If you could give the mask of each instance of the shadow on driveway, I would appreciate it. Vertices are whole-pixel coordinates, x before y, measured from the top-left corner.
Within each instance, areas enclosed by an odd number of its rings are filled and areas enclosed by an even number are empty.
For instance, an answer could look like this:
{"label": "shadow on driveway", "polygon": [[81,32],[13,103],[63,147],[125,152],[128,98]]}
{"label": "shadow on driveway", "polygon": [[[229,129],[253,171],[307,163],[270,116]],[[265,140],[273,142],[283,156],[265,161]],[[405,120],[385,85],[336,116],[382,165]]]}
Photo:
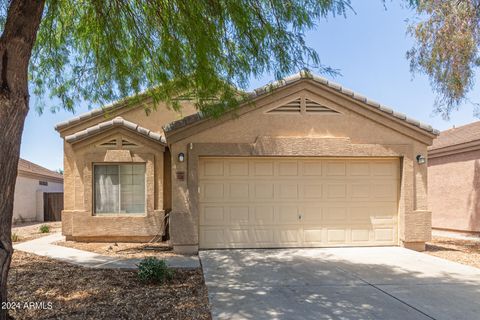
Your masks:
{"label": "shadow on driveway", "polygon": [[256,250],[226,250],[202,251],[200,254],[214,319],[396,319],[400,320],[413,319],[480,319],[480,270],[402,248],[394,247],[380,247],[378,248],[343,248]]}

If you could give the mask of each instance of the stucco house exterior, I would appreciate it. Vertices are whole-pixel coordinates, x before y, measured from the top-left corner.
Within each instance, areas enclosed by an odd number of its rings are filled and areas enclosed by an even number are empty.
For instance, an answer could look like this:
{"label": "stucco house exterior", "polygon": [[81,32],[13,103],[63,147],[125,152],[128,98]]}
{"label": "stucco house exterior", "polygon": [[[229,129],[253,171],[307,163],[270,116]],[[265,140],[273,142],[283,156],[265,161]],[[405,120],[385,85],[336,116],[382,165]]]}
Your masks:
{"label": "stucco house exterior", "polygon": [[18,165],[18,171],[15,188],[13,216],[13,223],[23,222],[40,221],[44,221],[44,193],[63,193],[63,176],[59,173],[55,172],[21,158]]}
{"label": "stucco house exterior", "polygon": [[423,160],[438,131],[426,125],[318,76],[300,73],[256,90],[245,104],[217,119],[205,118],[186,100],[181,114],[160,106],[147,117],[143,108],[151,103],[146,99],[135,107],[128,107],[122,102],[77,117],[56,127],[64,141],[65,208],[62,214],[62,229],[67,238],[79,241],[108,240],[143,241],[158,238],[165,233],[164,222],[168,213],[170,240],[176,252],[195,252],[199,249],[399,245],[421,251],[431,236],[431,216],[427,202],[427,167]]}
{"label": "stucco house exterior", "polygon": [[443,131],[439,135],[428,150],[429,207],[432,211],[432,225],[433,229],[480,235],[480,121],[473,123]]}

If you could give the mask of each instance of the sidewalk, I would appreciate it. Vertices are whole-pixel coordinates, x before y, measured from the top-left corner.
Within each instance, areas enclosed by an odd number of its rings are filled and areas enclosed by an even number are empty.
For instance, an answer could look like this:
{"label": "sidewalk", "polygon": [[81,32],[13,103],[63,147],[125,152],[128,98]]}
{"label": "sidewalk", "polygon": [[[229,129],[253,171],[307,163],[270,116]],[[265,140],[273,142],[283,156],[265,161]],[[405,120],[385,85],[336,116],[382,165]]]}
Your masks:
{"label": "sidewalk", "polygon": [[[64,237],[59,232],[51,235],[14,245],[14,249],[38,255],[43,256],[84,267],[92,268],[113,269],[137,269],[137,264],[143,259],[121,259],[102,255],[86,251],[56,245],[52,243],[64,240]],[[194,269],[200,267],[198,256],[184,256],[180,257],[169,257],[165,258],[168,266],[174,268]]]}

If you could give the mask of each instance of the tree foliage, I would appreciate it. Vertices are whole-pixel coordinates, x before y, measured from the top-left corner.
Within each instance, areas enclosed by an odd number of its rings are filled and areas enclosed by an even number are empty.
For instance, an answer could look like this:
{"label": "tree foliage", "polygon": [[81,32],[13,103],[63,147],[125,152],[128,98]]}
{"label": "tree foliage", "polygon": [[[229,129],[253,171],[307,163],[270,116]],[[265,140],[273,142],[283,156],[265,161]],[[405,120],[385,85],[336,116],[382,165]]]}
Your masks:
{"label": "tree foliage", "polygon": [[418,0],[417,9],[420,20],[410,24],[409,33],[414,36],[416,42],[413,48],[406,53],[410,63],[412,72],[424,72],[430,79],[432,87],[437,94],[434,111],[440,114],[447,120],[452,111],[458,108],[461,103],[468,101],[468,94],[474,84],[475,70],[480,64],[478,48],[480,44],[480,2],[476,0]]}
{"label": "tree foliage", "polygon": [[[194,97],[199,108],[211,113],[223,112],[223,108],[234,105],[239,93],[235,87],[245,87],[249,78],[268,72],[280,77],[303,68],[311,68],[330,73],[335,71],[322,65],[318,54],[306,45],[303,32],[313,27],[318,19],[333,15],[345,15],[351,0],[276,0],[260,1],[254,0],[211,1],[129,0],[89,1],[49,0],[46,4],[30,65],[31,91],[38,96],[49,94],[61,103],[54,106],[54,110],[60,107],[73,111],[79,101],[85,100],[97,105],[136,94],[144,90],[157,100],[162,100],[177,108],[175,97],[187,93]],[[212,97],[217,97],[221,104],[212,104]]]}

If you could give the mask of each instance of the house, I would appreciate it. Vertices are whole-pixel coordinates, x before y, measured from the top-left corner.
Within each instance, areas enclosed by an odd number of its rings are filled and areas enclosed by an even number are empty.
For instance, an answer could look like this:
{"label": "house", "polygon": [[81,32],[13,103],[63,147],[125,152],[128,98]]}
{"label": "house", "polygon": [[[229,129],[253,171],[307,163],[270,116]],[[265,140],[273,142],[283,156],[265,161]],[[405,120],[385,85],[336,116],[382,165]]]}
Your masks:
{"label": "house", "polygon": [[18,171],[15,188],[13,216],[13,223],[37,221],[45,221],[45,205],[44,201],[45,195],[53,193],[63,193],[63,175],[23,159],[19,159],[18,167]]}
{"label": "house", "polygon": [[436,229],[464,233],[480,234],[480,121],[441,132],[428,151],[429,207],[432,211],[432,227]]}
{"label": "house", "polygon": [[204,118],[187,100],[181,115],[161,105],[146,118],[143,108],[150,104],[147,98],[136,107],[129,107],[123,102],[90,112],[56,126],[64,140],[65,164],[65,208],[62,214],[63,233],[69,239],[80,241],[106,240],[143,241],[158,238],[164,233],[164,217],[168,213],[170,238],[175,251],[183,253],[212,248],[252,248],[399,245],[421,251],[431,236],[431,216],[427,204],[427,169],[424,159],[437,131],[426,125],[318,76],[300,73],[256,90],[245,104],[217,119]]}

